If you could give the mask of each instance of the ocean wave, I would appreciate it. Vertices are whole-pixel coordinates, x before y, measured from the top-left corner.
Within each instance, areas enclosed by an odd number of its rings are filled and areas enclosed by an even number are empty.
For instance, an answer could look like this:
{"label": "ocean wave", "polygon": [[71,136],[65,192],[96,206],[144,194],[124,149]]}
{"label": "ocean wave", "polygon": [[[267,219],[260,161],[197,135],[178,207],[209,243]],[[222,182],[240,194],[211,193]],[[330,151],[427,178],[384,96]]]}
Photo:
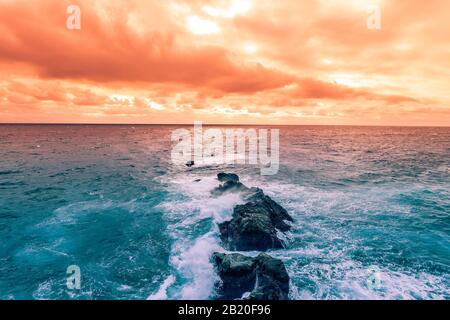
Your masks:
{"label": "ocean wave", "polygon": [[[416,232],[408,232],[408,228],[419,228],[425,232],[428,220],[433,221],[443,217],[437,213],[430,219],[413,211],[413,205],[409,203],[400,203],[396,200],[402,193],[421,192],[420,186],[410,186],[405,190],[394,187],[370,187],[365,192],[351,188],[345,189],[325,190],[284,182],[275,181],[261,177],[243,177],[248,184],[258,186],[287,209],[295,220],[287,242],[287,249],[270,253],[286,262],[291,281],[291,299],[448,299],[448,279],[432,265],[419,271],[416,265],[404,266],[394,263],[400,254],[406,254],[410,243],[416,243]],[[382,284],[381,289],[373,289],[367,286],[368,272],[372,263],[379,261],[375,266],[379,270]],[[360,262],[354,259],[355,253],[360,251],[367,252]],[[426,242],[420,252],[424,254],[428,253]],[[386,246],[390,243],[393,245],[390,252]],[[408,258],[409,264],[416,263],[412,258]],[[413,199],[419,199],[416,194]]]}
{"label": "ocean wave", "polygon": [[125,202],[116,201],[99,199],[100,200],[83,201],[69,204],[61,207],[54,210],[54,215],[40,223],[38,226],[41,227],[52,225],[63,225],[76,224],[79,219],[85,214],[101,214],[109,209],[117,208],[124,209],[131,213],[135,210],[135,203],[137,199]]}
{"label": "ocean wave", "polygon": [[[378,265],[368,266],[364,266],[360,263],[352,260],[344,260],[340,262],[332,264],[324,263],[314,263],[303,265],[301,267],[289,265],[288,270],[291,276],[292,287],[291,294],[293,299],[309,300],[314,299],[339,300],[405,300],[428,299],[445,299],[449,297],[445,295],[446,289],[446,284],[442,277],[423,272],[415,274],[409,273],[405,271],[395,271]],[[373,270],[376,270],[376,276],[379,282],[375,285],[372,285]]]}
{"label": "ocean wave", "polygon": [[176,279],[173,275],[168,276],[161,285],[157,292],[148,297],[148,300],[167,300],[168,298],[167,294],[167,290],[171,285],[175,283]]}
{"label": "ocean wave", "polygon": [[166,177],[166,182],[173,196],[159,206],[165,213],[165,217],[168,221],[168,231],[173,240],[170,262],[178,281],[174,281],[165,287],[165,283],[161,284],[160,290],[166,291],[172,285],[179,286],[179,290],[166,298],[191,300],[202,299],[208,299],[212,294],[217,277],[210,259],[213,252],[222,251],[218,237],[217,223],[230,219],[234,206],[243,201],[238,194],[229,194],[218,197],[213,197],[210,191],[219,184],[214,175],[208,174],[186,173],[182,172]]}

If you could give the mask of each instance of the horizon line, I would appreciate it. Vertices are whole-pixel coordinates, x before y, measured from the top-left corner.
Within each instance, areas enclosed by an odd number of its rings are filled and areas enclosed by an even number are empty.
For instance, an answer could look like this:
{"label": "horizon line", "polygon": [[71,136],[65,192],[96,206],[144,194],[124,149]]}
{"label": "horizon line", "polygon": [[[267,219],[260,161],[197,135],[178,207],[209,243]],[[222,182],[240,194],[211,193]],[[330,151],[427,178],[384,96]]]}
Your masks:
{"label": "horizon line", "polygon": [[[360,124],[362,125],[354,124],[349,125],[343,124],[250,124],[231,124],[209,123],[202,123],[203,126],[268,126],[275,127],[273,126],[290,127],[300,127],[298,126],[311,127],[317,126],[324,127],[389,127],[412,128],[450,128],[450,126],[438,125],[368,125]],[[49,123],[42,122],[44,123],[12,122],[6,122],[4,123],[0,122],[0,125],[37,125],[68,125],[81,126],[85,125],[100,126],[193,126],[195,123],[185,123],[181,124],[171,123]]]}

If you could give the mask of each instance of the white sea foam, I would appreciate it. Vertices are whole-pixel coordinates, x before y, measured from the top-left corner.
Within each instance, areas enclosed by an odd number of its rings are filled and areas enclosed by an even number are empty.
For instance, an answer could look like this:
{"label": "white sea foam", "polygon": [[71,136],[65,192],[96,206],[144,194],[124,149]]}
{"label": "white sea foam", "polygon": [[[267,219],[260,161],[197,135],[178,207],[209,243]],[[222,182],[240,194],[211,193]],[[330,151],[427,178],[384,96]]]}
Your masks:
{"label": "white sea foam", "polygon": [[[446,283],[442,277],[424,272],[414,274],[409,270],[402,270],[390,265],[379,266],[381,283],[380,288],[370,288],[367,283],[369,275],[368,268],[356,261],[352,260],[348,253],[359,245],[348,232],[348,228],[332,228],[330,222],[351,222],[366,221],[370,215],[392,215],[399,220],[403,214],[410,214],[411,208],[406,204],[397,204],[391,200],[403,192],[395,188],[371,187],[365,194],[358,190],[346,189],[324,190],[281,182],[268,181],[260,177],[242,179],[249,186],[257,186],[288,210],[295,220],[292,232],[289,237],[293,241],[301,242],[303,246],[269,253],[285,261],[291,278],[290,295],[292,299],[445,299]],[[305,282],[315,282],[315,289],[303,287]],[[329,215],[330,219],[323,219],[324,215]],[[310,219],[319,215],[322,219]]]}
{"label": "white sea foam", "polygon": [[58,208],[54,211],[54,215],[50,218],[44,221],[37,226],[42,227],[56,224],[59,225],[63,224],[66,225],[76,224],[78,219],[84,214],[102,214],[106,210],[114,208],[120,208],[125,210],[131,213],[135,211],[136,203],[136,199],[125,202],[117,202],[110,200],[95,200],[78,202],[74,203]]}
{"label": "white sea foam", "polygon": [[386,299],[390,300],[437,299],[444,299],[445,297],[435,292],[445,292],[445,287],[442,282],[442,278],[425,273],[409,274],[405,272],[395,271],[380,268],[379,275],[380,283],[379,287],[373,288],[367,285],[368,278],[370,274],[367,268],[364,268],[352,262],[351,267],[344,267],[341,271],[343,274],[343,279],[335,283],[340,296],[337,298],[348,299],[360,299],[381,300]]}
{"label": "white sea foam", "polygon": [[167,295],[167,289],[173,284],[174,284],[176,279],[175,278],[173,275],[169,275],[171,276],[167,277],[160,287],[158,291],[154,294],[148,297],[148,300],[167,300],[168,296]]}
{"label": "white sea foam", "polygon": [[[221,183],[210,172],[202,174],[191,172],[179,172],[168,177],[166,181],[174,195],[182,195],[182,199],[170,199],[159,206],[165,211],[165,218],[170,221],[168,229],[170,235],[174,241],[170,258],[170,262],[181,282],[182,288],[174,295],[167,298],[192,300],[197,299],[207,299],[212,295],[217,276],[210,260],[213,253],[223,251],[218,237],[219,233],[217,224],[230,219],[234,206],[243,201],[238,194],[228,194],[218,197],[213,197],[210,192]],[[211,224],[203,233],[197,232],[196,228],[206,219],[211,219]]]}
{"label": "white sea foam", "polygon": [[[358,261],[354,261],[349,253],[360,245],[345,225],[352,222],[360,223],[366,221],[370,215],[392,215],[400,219],[402,215],[410,213],[411,208],[406,204],[391,201],[403,192],[393,187],[389,188],[372,186],[366,192],[349,188],[323,190],[323,189],[276,181],[258,176],[250,176],[240,173],[241,181],[249,187],[257,186],[288,210],[295,220],[292,231],[289,235],[291,246],[285,250],[271,251],[270,254],[285,261],[291,280],[290,293],[291,299],[443,299],[446,286],[442,277],[426,273],[413,274],[410,270],[402,270],[397,267],[382,265],[376,267],[380,269],[381,288],[372,288],[368,285],[369,269]],[[218,236],[217,223],[230,219],[234,206],[243,200],[236,194],[230,194],[217,198],[211,197],[210,191],[219,184],[212,170],[200,171],[173,174],[167,184],[176,192],[185,195],[185,199],[165,202],[163,207],[169,217],[177,217],[169,229],[175,241],[172,251],[171,264],[185,281],[178,295],[171,298],[196,299],[206,299],[210,297],[217,277],[209,260],[212,252],[222,250]],[[213,222],[211,228],[207,233],[190,239],[186,236],[198,223],[210,217]],[[255,256],[256,252],[246,253]]]}
{"label": "white sea foam", "polygon": [[[446,290],[445,280],[440,277],[423,272],[415,274],[408,271],[394,271],[387,267],[377,266],[365,267],[359,262],[349,259],[344,252],[315,252],[315,257],[304,255],[303,251],[287,251],[274,254],[278,258],[284,258],[287,263],[287,268],[291,278],[290,293],[292,299],[301,300],[325,299],[330,300],[386,300],[435,299],[445,299],[442,293]],[[373,270],[377,270],[377,278],[379,282],[375,287],[369,284]],[[310,262],[305,264],[296,262],[303,257]],[[330,257],[336,262],[323,261],[325,255]],[[310,283],[306,287],[305,283]]]}
{"label": "white sea foam", "polygon": [[213,266],[210,260],[212,253],[223,250],[219,245],[217,239],[210,233],[199,239],[190,247],[186,249],[179,242],[179,247],[174,250],[178,253],[172,256],[171,262],[173,265],[187,281],[181,290],[180,298],[184,300],[197,300],[208,299],[213,291],[214,284],[217,279]]}

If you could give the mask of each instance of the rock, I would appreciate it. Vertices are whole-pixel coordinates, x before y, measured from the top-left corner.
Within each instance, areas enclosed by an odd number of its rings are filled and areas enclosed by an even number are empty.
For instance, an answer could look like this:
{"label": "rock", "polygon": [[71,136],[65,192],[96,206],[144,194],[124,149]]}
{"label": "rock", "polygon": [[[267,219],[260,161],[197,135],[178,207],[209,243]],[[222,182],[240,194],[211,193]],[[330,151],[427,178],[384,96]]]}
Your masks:
{"label": "rock", "polygon": [[224,194],[224,193],[233,192],[241,192],[249,190],[246,186],[239,182],[227,181],[225,183],[214,189],[211,193],[215,196],[220,196]]}
{"label": "rock", "polygon": [[193,161],[188,161],[186,164],[187,167],[191,167],[195,165],[195,162]]}
{"label": "rock", "polygon": [[282,261],[271,257],[265,254],[261,254],[255,258],[249,257],[239,254],[230,254],[214,253],[212,259],[218,274],[221,280],[217,285],[218,299],[230,300],[235,299],[262,300],[288,300],[289,288],[289,277]]}
{"label": "rock", "polygon": [[281,260],[273,258],[265,254],[261,254],[256,258],[257,262],[257,285],[248,298],[248,300],[289,300],[289,283],[290,279],[284,264]]}
{"label": "rock", "polygon": [[229,173],[219,173],[218,176],[218,180],[225,183],[214,189],[211,193],[215,196],[219,196],[225,193],[230,192],[239,192],[248,191],[248,188],[240,182],[239,181],[239,176],[235,174]]}
{"label": "rock", "polygon": [[288,214],[286,210],[268,196],[266,196],[262,190],[258,188],[253,188],[249,189],[245,187],[244,192],[244,199],[249,202],[243,205],[239,205],[234,208],[232,219],[223,223],[219,224],[220,235],[224,244],[229,250],[242,251],[266,251],[270,249],[279,249],[284,247],[282,240],[277,237],[277,230],[284,232],[288,231],[291,227],[285,221],[293,221],[292,217]]}
{"label": "rock", "polygon": [[[227,192],[240,192],[245,204],[236,206],[233,211],[232,220],[219,224],[220,236],[224,244],[229,250],[240,251],[265,251],[272,249],[283,248],[283,241],[277,237],[278,231],[287,232],[290,228],[286,221],[294,221],[284,208],[274,201],[259,188],[249,188],[241,183],[238,175],[230,173],[219,173],[218,180],[223,183],[212,191],[213,195],[221,195]],[[218,286],[218,298],[227,300],[234,299],[263,300],[287,300],[289,291],[289,277],[282,261],[271,257],[265,254],[261,254],[255,258],[249,257],[239,254],[228,254],[214,253],[212,259],[221,280]]]}
{"label": "rock", "polygon": [[276,228],[283,232],[289,231],[290,227],[285,221],[293,222],[293,219],[283,207],[274,201],[268,196],[264,194],[262,190],[258,188],[251,188],[247,194],[246,200],[259,206],[269,213],[271,221]]}
{"label": "rock", "polygon": [[225,245],[229,250],[240,251],[266,251],[270,249],[283,248],[283,243],[277,236],[277,232],[275,227],[270,218],[270,214],[262,207],[254,203],[248,203],[244,205],[239,205],[234,208],[233,216],[233,220],[219,224],[219,227],[221,238]]}
{"label": "rock", "polygon": [[218,180],[221,182],[226,182],[230,181],[236,183],[240,180],[238,175],[231,173],[219,173],[218,176]]}
{"label": "rock", "polygon": [[212,259],[218,274],[221,280],[220,284],[217,284],[219,296],[219,299],[223,299],[227,300],[232,299],[240,299],[244,294],[253,290],[255,286],[256,277],[254,259],[240,254],[226,254],[214,253]]}

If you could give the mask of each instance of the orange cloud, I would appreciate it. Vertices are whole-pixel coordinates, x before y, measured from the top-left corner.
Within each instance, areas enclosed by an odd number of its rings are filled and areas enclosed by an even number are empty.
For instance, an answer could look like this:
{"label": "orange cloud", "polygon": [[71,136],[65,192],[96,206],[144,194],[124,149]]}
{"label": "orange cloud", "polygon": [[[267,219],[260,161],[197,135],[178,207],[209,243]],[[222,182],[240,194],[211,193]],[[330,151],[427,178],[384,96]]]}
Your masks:
{"label": "orange cloud", "polygon": [[[219,123],[340,124],[446,125],[450,122],[449,53],[450,23],[446,17],[450,4],[440,1],[399,0],[347,1],[342,0],[278,1],[259,0],[233,1],[196,0],[152,1],[75,1],[81,8],[81,30],[67,30],[66,25],[66,8],[73,1],[43,0],[32,4],[23,0],[0,0],[0,122],[50,122],[179,123],[197,120]],[[380,3],[382,11],[382,30],[369,30],[366,26],[367,4]]]}
{"label": "orange cloud", "polygon": [[128,82],[132,81],[152,83],[171,82],[229,92],[255,92],[279,87],[289,83],[291,77],[280,72],[266,68],[257,63],[241,62],[224,48],[216,46],[194,46],[188,43],[182,45],[177,43],[177,34],[173,31],[167,34],[157,31],[150,31],[143,36],[139,35],[128,26],[128,21],[121,16],[102,27],[100,18],[95,11],[83,10],[83,31],[79,33],[66,30],[62,20],[54,17],[62,17],[67,4],[62,1],[47,1],[31,6],[27,3],[11,4],[1,10],[0,17],[3,32],[0,47],[0,59],[24,63],[36,68],[42,78],[91,80],[97,82]]}

